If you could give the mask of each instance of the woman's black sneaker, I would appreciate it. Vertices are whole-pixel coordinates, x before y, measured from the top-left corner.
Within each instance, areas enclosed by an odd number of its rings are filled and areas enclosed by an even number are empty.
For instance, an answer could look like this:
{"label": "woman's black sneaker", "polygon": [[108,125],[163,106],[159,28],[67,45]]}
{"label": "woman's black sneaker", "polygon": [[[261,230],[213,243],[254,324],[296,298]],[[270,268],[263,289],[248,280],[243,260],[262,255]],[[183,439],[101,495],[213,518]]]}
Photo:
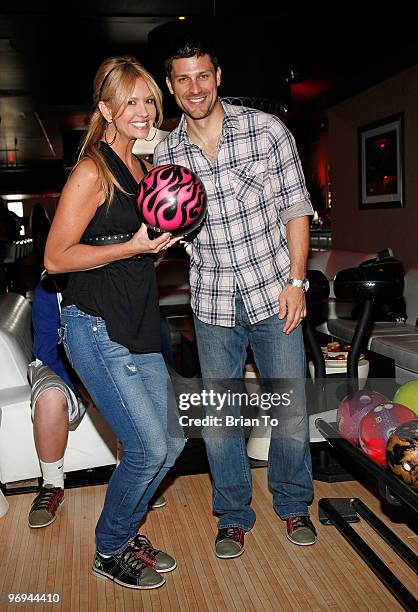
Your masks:
{"label": "woman's black sneaker", "polygon": [[140,552],[135,547],[132,539],[123,551],[118,554],[109,557],[105,557],[97,551],[94,556],[92,568],[93,574],[98,577],[107,578],[122,586],[135,589],[153,589],[164,585],[165,579],[149,565],[143,562],[140,557]]}
{"label": "woman's black sneaker", "polygon": [[163,507],[166,506],[167,502],[165,497],[157,491],[154,495],[149,504],[149,508],[152,509],[158,509]]}
{"label": "woman's black sneaker", "polygon": [[148,538],[143,535],[138,534],[133,538],[132,543],[138,553],[138,558],[146,564],[155,569],[159,573],[163,573],[171,571],[175,569],[177,564],[175,558],[163,551],[154,548]]}

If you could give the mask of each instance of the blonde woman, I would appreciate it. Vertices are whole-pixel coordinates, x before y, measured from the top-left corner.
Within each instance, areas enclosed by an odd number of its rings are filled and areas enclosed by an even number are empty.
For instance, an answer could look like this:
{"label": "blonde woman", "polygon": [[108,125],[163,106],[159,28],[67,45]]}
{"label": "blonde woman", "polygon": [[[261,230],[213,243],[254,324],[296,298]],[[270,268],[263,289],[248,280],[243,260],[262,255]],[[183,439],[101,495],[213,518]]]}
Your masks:
{"label": "blonde woman", "polygon": [[139,182],[150,167],[132,155],[134,140],[150,138],[162,120],[162,95],[153,78],[135,58],[122,56],[106,59],[98,69],[94,83],[95,107],[77,164],[64,187],[46,246],[45,265],[50,273],[69,272],[69,278],[62,302],[61,335],[69,360],[124,448],[123,458],[109,482],[103,509],[96,527],[96,551],[92,569],[95,574],[131,588],[152,589],[165,584],[163,573],[173,570],[177,563],[172,556],[153,547],[147,537],[137,534],[138,525],[148,509],[148,503],[184,446],[182,434],[172,438],[167,431],[167,421],[170,411],[177,411],[164,361],[160,353],[159,316],[154,260],[175,241],[166,233],[150,241],[145,226],[141,225],[137,214],[136,197]]}

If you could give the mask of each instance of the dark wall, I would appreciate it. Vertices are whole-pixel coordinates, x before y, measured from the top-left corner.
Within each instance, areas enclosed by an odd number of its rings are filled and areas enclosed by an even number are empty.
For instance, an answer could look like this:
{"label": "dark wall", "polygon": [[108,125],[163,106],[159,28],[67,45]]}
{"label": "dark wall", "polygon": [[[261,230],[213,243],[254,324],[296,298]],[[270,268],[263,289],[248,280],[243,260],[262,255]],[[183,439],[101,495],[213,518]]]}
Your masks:
{"label": "dark wall", "polygon": [[[374,252],[390,246],[397,257],[401,259],[406,267],[418,267],[418,122],[418,65],[334,107],[329,112],[329,130],[332,185],[332,218],[333,244],[335,248]],[[405,208],[369,210],[360,210],[358,191],[359,180],[357,146],[357,128],[398,113],[404,113],[404,162],[405,184]]]}

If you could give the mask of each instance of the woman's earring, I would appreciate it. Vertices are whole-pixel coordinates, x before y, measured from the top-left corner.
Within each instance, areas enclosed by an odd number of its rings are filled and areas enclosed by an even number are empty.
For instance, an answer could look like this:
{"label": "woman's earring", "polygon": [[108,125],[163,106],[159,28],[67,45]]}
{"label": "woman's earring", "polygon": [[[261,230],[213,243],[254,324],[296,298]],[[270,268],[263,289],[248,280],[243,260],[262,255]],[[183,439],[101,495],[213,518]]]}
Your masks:
{"label": "woman's earring", "polygon": [[106,143],[110,146],[115,142],[117,133],[116,126],[115,124],[115,133],[113,139],[109,142],[107,139],[107,130],[109,126],[113,123],[113,120],[109,121],[111,122],[108,122],[105,130],[104,137]]}
{"label": "woman's earring", "polygon": [[154,130],[154,135],[149,139],[145,139],[145,141],[150,142],[154,140],[157,134],[157,128],[154,126],[153,125],[155,132]]}

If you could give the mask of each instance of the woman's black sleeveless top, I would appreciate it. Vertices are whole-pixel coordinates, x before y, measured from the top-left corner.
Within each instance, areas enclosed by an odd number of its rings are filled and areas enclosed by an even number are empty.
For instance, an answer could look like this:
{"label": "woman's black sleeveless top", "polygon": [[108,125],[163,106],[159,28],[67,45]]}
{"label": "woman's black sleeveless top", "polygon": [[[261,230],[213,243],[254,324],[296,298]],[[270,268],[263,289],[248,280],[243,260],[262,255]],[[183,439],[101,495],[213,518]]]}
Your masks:
{"label": "woman's black sleeveless top", "polygon": [[[144,353],[151,352],[160,352],[160,332],[158,294],[154,264],[151,255],[138,258],[115,261],[103,267],[91,270],[70,273],[67,286],[63,296],[62,306],[75,305],[84,312],[104,319],[110,339],[126,347],[132,352]],[[103,204],[99,207],[79,242],[83,242],[94,236],[112,235],[136,232],[141,224],[137,210],[136,198],[138,190],[138,184],[120,157],[106,143],[100,142],[100,148],[112,173],[127,194],[115,187],[113,199],[110,206]]]}

